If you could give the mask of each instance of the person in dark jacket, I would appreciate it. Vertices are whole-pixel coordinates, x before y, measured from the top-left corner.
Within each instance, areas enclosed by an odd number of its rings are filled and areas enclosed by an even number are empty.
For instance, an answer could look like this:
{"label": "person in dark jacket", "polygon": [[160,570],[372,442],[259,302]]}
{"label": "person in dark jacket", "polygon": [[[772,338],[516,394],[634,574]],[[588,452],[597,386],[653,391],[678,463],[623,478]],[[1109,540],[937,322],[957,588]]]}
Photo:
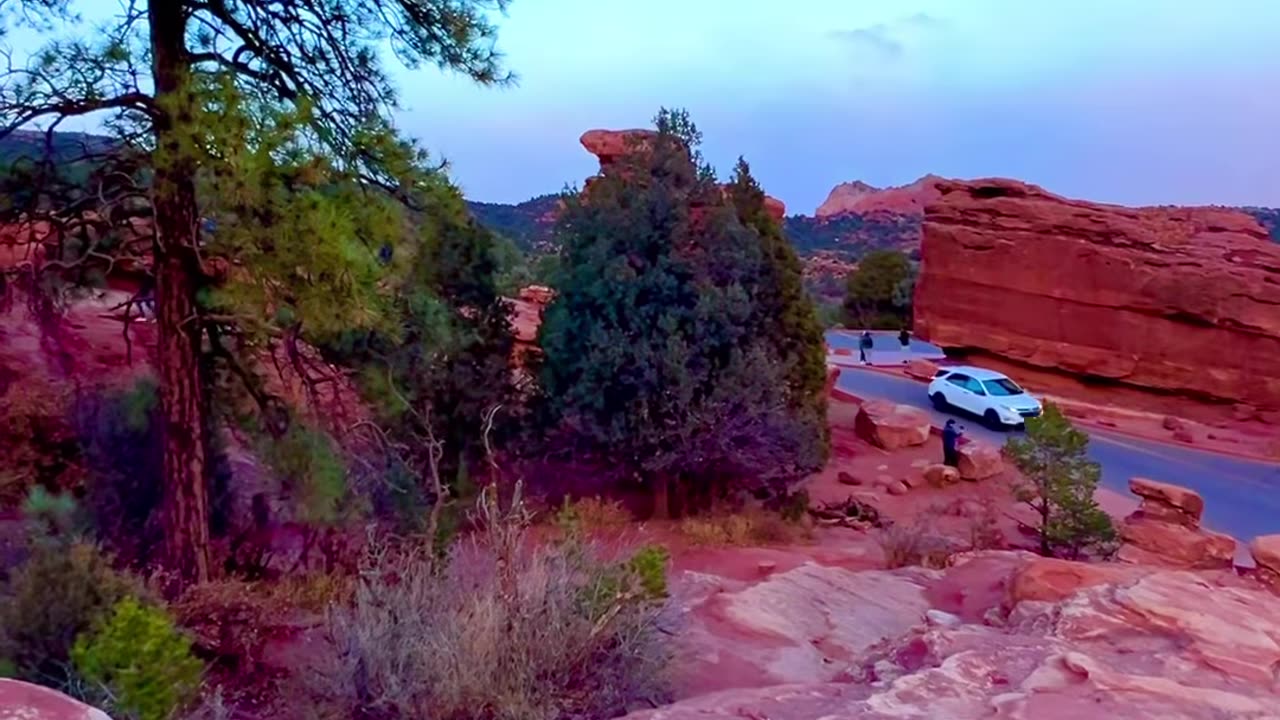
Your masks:
{"label": "person in dark jacket", "polygon": [[899,334],[898,338],[903,351],[908,350],[910,345],[910,332],[904,327]]}
{"label": "person in dark jacket", "polygon": [[869,364],[869,355],[874,343],[873,338],[869,331],[864,331],[861,336],[859,341],[860,361],[864,364]]}
{"label": "person in dark jacket", "polygon": [[963,435],[963,429],[957,425],[954,419],[948,419],[945,424],[942,435],[944,455],[944,464],[953,467],[958,467],[958,453],[957,449],[959,440]]}

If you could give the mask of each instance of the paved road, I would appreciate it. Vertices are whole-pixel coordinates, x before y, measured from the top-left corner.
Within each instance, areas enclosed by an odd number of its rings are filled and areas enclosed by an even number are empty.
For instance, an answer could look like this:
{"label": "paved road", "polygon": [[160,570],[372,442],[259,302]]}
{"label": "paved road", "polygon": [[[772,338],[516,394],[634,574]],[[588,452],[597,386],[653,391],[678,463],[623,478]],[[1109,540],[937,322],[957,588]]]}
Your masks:
{"label": "paved road", "polygon": [[[1259,534],[1280,533],[1280,464],[1239,459],[1191,449],[1144,441],[1090,429],[1090,456],[1102,465],[1102,485],[1127,495],[1129,478],[1137,476],[1170,482],[1194,489],[1205,498],[1205,525],[1232,535],[1245,542]],[[882,398],[926,409],[940,425],[949,416],[933,410],[921,383],[877,372],[843,367],[837,386],[860,397]],[[970,437],[1001,445],[1010,434],[987,430],[974,421],[962,420]]]}

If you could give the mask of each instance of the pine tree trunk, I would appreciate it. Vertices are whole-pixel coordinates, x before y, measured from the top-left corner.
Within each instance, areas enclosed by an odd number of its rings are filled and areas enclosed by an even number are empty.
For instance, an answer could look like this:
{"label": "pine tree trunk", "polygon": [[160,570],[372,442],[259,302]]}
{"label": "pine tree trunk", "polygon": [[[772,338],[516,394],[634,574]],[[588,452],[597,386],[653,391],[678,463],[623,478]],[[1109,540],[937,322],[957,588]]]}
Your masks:
{"label": "pine tree trunk", "polygon": [[654,500],[653,517],[657,519],[672,519],[670,496],[670,479],[664,475],[659,475],[651,479],[654,491],[653,496]]}
{"label": "pine tree trunk", "polygon": [[206,485],[202,387],[198,357],[200,349],[201,327],[195,316],[195,296],[201,269],[196,249],[197,211],[194,183],[195,166],[185,134],[191,122],[191,99],[184,97],[188,71],[183,4],[169,0],[153,0],[148,5],[153,58],[153,74],[158,112],[154,122],[156,145],[153,187],[156,238],[154,270],[156,278],[156,311],[159,340],[157,360],[164,431],[162,523],[165,566],[185,583],[201,582],[209,578],[209,509]]}

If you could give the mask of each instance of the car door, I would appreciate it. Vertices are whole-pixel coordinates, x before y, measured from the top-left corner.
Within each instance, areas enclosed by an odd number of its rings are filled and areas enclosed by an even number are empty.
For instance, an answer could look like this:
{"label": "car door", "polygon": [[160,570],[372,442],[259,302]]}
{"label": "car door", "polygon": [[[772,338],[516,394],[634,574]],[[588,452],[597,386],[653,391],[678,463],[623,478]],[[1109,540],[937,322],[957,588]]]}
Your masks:
{"label": "car door", "polygon": [[968,409],[975,414],[981,416],[990,408],[990,401],[988,393],[980,381],[975,378],[969,378],[966,387],[969,392],[970,406]]}
{"label": "car door", "polygon": [[975,383],[974,379],[966,375],[958,373],[953,373],[945,379],[949,385],[945,390],[947,401],[954,407],[969,412],[976,412],[976,398],[971,387],[971,383]]}

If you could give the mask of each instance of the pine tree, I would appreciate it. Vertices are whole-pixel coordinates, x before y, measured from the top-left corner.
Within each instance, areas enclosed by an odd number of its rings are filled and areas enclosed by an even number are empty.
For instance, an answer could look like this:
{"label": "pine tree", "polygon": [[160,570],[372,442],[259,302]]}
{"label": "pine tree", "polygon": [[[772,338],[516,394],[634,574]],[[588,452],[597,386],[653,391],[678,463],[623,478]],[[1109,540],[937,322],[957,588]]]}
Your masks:
{"label": "pine tree", "polygon": [[[31,122],[48,121],[50,131],[67,118],[97,114],[118,131],[120,144],[134,151],[144,182],[121,188],[110,204],[49,207],[44,194],[32,193],[29,207],[6,207],[16,219],[46,218],[59,230],[35,242],[53,246],[80,234],[71,247],[47,247],[33,257],[59,260],[33,269],[30,285],[37,288],[72,265],[115,265],[123,252],[127,263],[144,263],[153,281],[159,340],[157,367],[165,428],[163,524],[166,564],[188,583],[209,577],[206,465],[208,382],[200,356],[213,331],[224,337],[242,329],[241,319],[212,311],[207,301],[244,264],[236,256],[219,266],[202,247],[200,173],[214,159],[231,191],[243,189],[235,180],[242,169],[233,162],[217,163],[254,140],[207,134],[205,109],[212,88],[230,89],[257,106],[299,110],[301,147],[326,156],[344,180],[325,182],[340,198],[357,184],[380,186],[389,197],[406,197],[416,175],[401,172],[422,158],[402,152],[386,123],[397,96],[378,57],[386,44],[411,66],[427,62],[458,71],[485,85],[504,81],[485,10],[505,1],[339,0],[324,2],[245,0],[154,0],[128,4],[112,24],[98,29],[77,25],[72,2],[21,0],[21,12],[3,15],[39,27],[63,23],[83,37],[55,43],[33,56],[30,66],[10,69],[0,82],[0,140]],[[341,264],[348,260],[362,280],[368,259],[349,247],[299,256],[306,261],[277,285],[261,286],[262,296],[285,301],[266,316],[296,337],[300,329],[290,288],[354,287],[351,274],[310,271],[312,259]],[[89,239],[86,224],[110,224],[128,211],[153,218],[154,233],[144,251],[102,238],[120,238],[117,227]],[[323,204],[319,192],[293,208],[307,218],[310,229],[329,229],[307,204]],[[276,220],[273,214],[236,214],[246,221]],[[304,231],[287,236],[290,242],[314,241]],[[334,212],[325,219],[342,227],[348,219]],[[273,249],[272,238],[259,235],[258,246]],[[137,178],[139,173],[110,174],[110,178]]]}
{"label": "pine tree", "polygon": [[1046,402],[1041,417],[1028,419],[1025,438],[1009,438],[1005,453],[1024,476],[1025,483],[1015,486],[1015,498],[1033,508],[1039,519],[1040,553],[1048,557],[1058,550],[1075,559],[1088,549],[1105,549],[1115,538],[1115,531],[1109,516],[1099,508],[1094,496],[1101,474],[1101,466],[1087,458],[1088,435],[1074,428],[1056,405]]}
{"label": "pine tree", "polygon": [[579,196],[568,195],[557,233],[562,247],[556,300],[546,310],[539,337],[544,356],[540,377],[550,421],[565,430],[574,443],[617,467],[621,476],[638,476],[662,497],[670,484],[700,491],[710,482],[731,477],[773,477],[797,471],[803,433],[790,403],[784,367],[763,335],[755,290],[766,264],[763,242],[753,229],[743,225],[709,169],[698,164],[696,129],[683,112],[662,110],[657,119],[658,137],[610,168]]}
{"label": "pine tree", "polygon": [[817,469],[825,462],[829,435],[826,418],[827,400],[825,391],[826,353],[825,337],[813,301],[804,290],[803,267],[782,229],[781,223],[770,215],[765,206],[766,195],[752,176],[746,160],[739,157],[729,191],[740,221],[760,237],[765,262],[754,292],[761,324],[759,331],[784,369],[791,408],[808,427],[813,440],[806,444],[806,452],[800,464],[810,469]]}

